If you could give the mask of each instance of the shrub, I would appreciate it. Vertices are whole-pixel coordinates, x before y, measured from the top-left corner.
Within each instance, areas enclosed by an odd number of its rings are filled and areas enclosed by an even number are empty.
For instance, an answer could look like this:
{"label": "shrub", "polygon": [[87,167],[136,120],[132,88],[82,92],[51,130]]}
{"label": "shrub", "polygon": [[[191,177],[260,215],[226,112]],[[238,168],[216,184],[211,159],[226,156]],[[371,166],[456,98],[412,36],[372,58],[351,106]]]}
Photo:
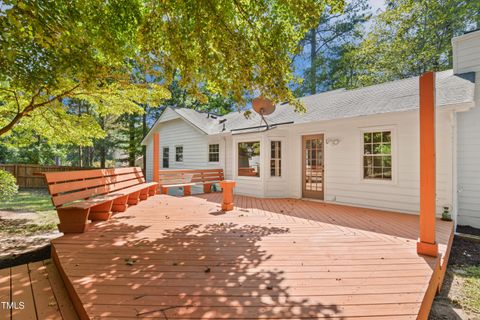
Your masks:
{"label": "shrub", "polygon": [[5,201],[11,199],[18,191],[18,186],[17,186],[15,177],[10,173],[4,170],[0,170],[0,200],[1,200]]}

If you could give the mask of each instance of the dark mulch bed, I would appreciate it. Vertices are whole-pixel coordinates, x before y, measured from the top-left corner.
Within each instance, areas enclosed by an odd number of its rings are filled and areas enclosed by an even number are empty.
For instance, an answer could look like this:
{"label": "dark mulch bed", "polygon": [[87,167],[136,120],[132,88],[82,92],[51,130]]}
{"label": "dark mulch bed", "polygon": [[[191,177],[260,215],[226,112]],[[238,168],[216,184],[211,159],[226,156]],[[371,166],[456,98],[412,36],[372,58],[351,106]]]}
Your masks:
{"label": "dark mulch bed", "polygon": [[28,263],[40,261],[51,258],[51,245],[49,244],[39,248],[35,250],[16,255],[0,260],[0,269],[11,267]]}
{"label": "dark mulch bed", "polygon": [[[468,320],[479,319],[480,315],[468,314],[462,310],[460,305],[455,301],[451,301],[449,294],[451,290],[456,297],[455,293],[461,290],[461,284],[453,282],[453,270],[457,269],[462,270],[467,267],[480,265],[480,242],[472,239],[459,236],[456,235],[453,241],[449,259],[447,272],[443,284],[441,292],[435,299],[429,316],[429,320]],[[464,226],[458,226],[457,232],[467,234],[480,235],[480,229]]]}
{"label": "dark mulch bed", "polygon": [[463,238],[459,236],[455,236],[452,246],[449,261],[450,266],[454,265],[469,266],[480,266],[480,242],[467,239]]}
{"label": "dark mulch bed", "polygon": [[469,226],[467,226],[457,225],[457,230],[455,230],[459,233],[461,233],[473,235],[480,236],[480,229]]}

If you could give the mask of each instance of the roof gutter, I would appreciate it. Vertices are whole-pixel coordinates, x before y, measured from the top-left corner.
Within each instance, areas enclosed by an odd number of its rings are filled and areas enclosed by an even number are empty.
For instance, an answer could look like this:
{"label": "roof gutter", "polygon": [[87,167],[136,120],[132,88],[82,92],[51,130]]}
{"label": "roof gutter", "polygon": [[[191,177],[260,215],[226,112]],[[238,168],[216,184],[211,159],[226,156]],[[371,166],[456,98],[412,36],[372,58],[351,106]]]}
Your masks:
{"label": "roof gutter", "polygon": [[473,101],[468,102],[459,103],[455,104],[443,105],[440,106],[441,110],[453,111],[458,112],[465,112],[475,107],[475,102]]}

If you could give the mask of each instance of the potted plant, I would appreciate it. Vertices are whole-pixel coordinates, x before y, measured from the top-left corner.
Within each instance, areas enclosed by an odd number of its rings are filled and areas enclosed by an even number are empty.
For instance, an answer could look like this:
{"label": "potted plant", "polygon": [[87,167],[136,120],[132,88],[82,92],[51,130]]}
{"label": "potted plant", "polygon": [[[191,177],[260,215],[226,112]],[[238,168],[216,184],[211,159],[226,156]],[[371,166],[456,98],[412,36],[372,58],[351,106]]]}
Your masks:
{"label": "potted plant", "polygon": [[450,206],[448,205],[444,205],[443,207],[442,218],[440,218],[444,221],[452,221],[452,218],[450,212]]}

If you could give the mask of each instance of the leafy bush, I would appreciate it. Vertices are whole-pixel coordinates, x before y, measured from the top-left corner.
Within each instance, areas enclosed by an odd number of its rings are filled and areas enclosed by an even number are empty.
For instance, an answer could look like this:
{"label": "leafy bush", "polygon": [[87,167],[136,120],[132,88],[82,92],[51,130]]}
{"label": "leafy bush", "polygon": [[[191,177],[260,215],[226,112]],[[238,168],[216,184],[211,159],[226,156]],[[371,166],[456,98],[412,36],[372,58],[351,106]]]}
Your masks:
{"label": "leafy bush", "polygon": [[10,173],[4,170],[0,170],[0,200],[8,200],[12,198],[18,191],[18,186],[17,186],[15,177]]}

